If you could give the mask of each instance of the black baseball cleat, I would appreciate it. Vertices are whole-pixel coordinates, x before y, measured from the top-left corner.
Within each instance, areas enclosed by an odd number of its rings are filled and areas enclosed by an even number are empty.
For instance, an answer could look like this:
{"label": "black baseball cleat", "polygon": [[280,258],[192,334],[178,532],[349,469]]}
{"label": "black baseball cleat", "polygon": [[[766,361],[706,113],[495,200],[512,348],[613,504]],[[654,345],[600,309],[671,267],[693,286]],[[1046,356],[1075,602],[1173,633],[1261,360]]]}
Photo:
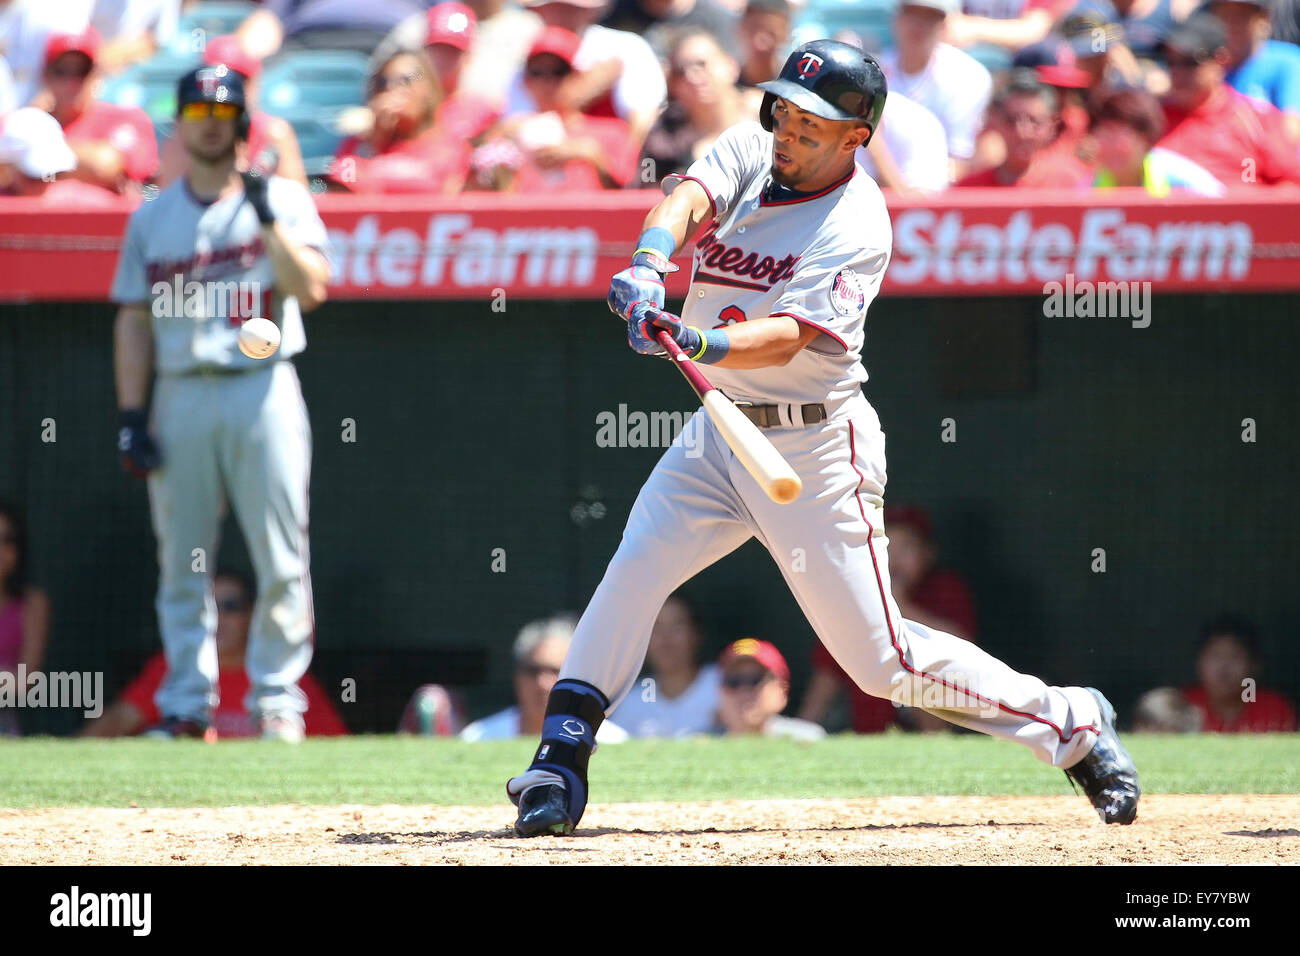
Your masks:
{"label": "black baseball cleat", "polygon": [[207,724],[190,718],[172,717],[165,717],[161,721],[142,732],[141,737],[152,739],[176,739],[195,738],[213,744],[217,740],[216,730]]}
{"label": "black baseball cleat", "polygon": [[565,835],[573,833],[574,825],[569,815],[567,794],[564,787],[556,784],[545,784],[535,786],[526,791],[519,801],[519,812],[515,827],[516,833],[523,838],[548,834]]}
{"label": "black baseball cleat", "polygon": [[1109,701],[1096,688],[1085,688],[1098,700],[1101,715],[1098,738],[1092,749],[1080,762],[1065,770],[1067,778],[1082,787],[1104,823],[1129,825],[1136,819],[1140,790],[1135,763],[1120,741],[1114,726],[1115,712]]}

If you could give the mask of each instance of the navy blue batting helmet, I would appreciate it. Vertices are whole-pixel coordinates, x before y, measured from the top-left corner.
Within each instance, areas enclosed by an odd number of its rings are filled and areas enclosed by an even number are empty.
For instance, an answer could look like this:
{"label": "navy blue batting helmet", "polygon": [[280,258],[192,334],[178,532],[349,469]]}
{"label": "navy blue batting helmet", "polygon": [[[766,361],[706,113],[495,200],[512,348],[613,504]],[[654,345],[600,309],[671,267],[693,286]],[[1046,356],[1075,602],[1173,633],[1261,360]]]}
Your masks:
{"label": "navy blue batting helmet", "polygon": [[808,42],[791,53],[776,79],[758,84],[765,93],[760,110],[760,122],[767,131],[772,129],[771,109],[777,97],[783,98],[801,109],[824,118],[840,121],[856,121],[867,125],[873,135],[879,125],[887,94],[887,85],[881,66],[872,56],[849,44],[827,39]]}

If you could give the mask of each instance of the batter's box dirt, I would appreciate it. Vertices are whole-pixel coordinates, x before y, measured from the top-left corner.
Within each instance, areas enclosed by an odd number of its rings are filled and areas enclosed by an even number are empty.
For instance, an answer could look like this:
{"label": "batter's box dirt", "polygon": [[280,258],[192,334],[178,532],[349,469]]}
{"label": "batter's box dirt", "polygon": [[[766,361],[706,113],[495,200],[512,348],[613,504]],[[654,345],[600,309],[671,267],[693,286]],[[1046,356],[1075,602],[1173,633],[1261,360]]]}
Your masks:
{"label": "batter's box dirt", "polygon": [[0,810],[0,864],[438,864],[700,863],[961,864],[1300,863],[1300,833],[1290,826],[1300,815],[1300,795],[1177,796],[1146,795],[1133,827],[1104,827],[1081,797],[900,797],[842,800],[737,801],[593,805],[574,836],[521,839],[512,835],[513,808],[388,806],[77,809]]}

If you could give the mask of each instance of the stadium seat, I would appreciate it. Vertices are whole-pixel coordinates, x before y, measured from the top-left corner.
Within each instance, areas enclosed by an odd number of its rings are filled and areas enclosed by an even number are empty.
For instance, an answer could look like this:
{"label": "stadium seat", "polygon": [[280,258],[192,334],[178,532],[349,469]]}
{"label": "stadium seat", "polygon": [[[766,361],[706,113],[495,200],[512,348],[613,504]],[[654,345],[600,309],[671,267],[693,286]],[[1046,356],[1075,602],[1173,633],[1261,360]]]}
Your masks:
{"label": "stadium seat", "polygon": [[256,9],[255,4],[241,0],[211,0],[194,5],[182,13],[175,33],[164,48],[168,52],[176,54],[198,56],[212,38],[233,32],[246,17]]}
{"label": "stadium seat", "polygon": [[367,58],[362,54],[346,51],[305,50],[287,52],[268,61],[261,78],[259,106],[265,112],[285,119],[292,125],[298,138],[308,176],[321,176],[327,171],[342,137],[335,123],[344,109],[364,104],[367,75]]}
{"label": "stadium seat", "polygon": [[337,112],[346,107],[364,104],[367,75],[367,59],[364,55],[348,51],[305,50],[284,53],[268,61],[261,77],[260,107],[268,113],[287,117],[288,113],[306,109]]}

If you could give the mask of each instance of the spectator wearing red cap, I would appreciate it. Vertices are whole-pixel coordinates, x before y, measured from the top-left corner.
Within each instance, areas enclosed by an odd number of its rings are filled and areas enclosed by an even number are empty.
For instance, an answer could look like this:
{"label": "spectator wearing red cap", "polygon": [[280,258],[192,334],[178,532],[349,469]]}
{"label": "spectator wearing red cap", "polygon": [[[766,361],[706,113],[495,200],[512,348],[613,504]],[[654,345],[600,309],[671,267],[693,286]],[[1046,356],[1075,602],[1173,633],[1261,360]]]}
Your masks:
{"label": "spectator wearing red cap", "polygon": [[469,10],[475,19],[470,43],[453,89],[446,89],[449,97],[456,91],[469,93],[488,102],[498,114],[504,108],[511,83],[522,66],[531,45],[543,24],[535,13],[506,0],[465,0],[465,3],[440,3],[406,18],[386,36],[373,52],[371,62],[373,69],[398,50],[418,48],[433,43],[432,36],[448,37],[446,32],[434,30],[433,26],[444,8],[449,21],[454,10]]}
{"label": "spectator wearing red cap", "polygon": [[[885,511],[885,526],[889,544],[891,589],[902,617],[974,641],[976,629],[976,616],[971,592],[960,575],[953,571],[936,567],[937,552],[931,522],[926,512],[917,506],[888,506]],[[851,726],[855,733],[883,732],[896,724],[898,710],[890,700],[868,696],[851,681],[820,642],[814,649],[812,660],[815,669],[799,716],[820,723],[825,721],[842,689],[850,694]],[[949,726],[928,714],[912,714],[910,724],[928,729]]]}
{"label": "spectator wearing red cap", "polygon": [[1300,158],[1287,137],[1283,114],[1276,108],[1238,93],[1225,82],[1231,58],[1224,28],[1218,19],[1208,13],[1198,13],[1173,31],[1164,45],[1171,86],[1165,102],[1166,131],[1157,145],[1184,156],[1203,167],[1228,187],[1300,183]]}
{"label": "spectator wearing red cap", "polygon": [[[288,121],[256,110],[258,82],[262,67],[261,60],[247,53],[234,33],[213,38],[206,45],[203,52],[203,62],[209,65],[224,65],[241,75],[245,82],[245,93],[249,106],[249,137],[239,148],[243,151],[240,165],[248,169],[254,165],[274,171],[276,175],[292,179],[307,187],[307,176],[296,133]],[[189,155],[174,133],[163,144],[156,182],[162,189],[189,170]]]}
{"label": "spectator wearing red cap", "polygon": [[445,98],[437,113],[437,125],[449,136],[468,142],[477,142],[500,116],[499,107],[489,98],[461,83],[477,36],[477,19],[472,9],[463,3],[447,2],[430,7],[426,14],[426,33],[424,48],[434,66]]}
{"label": "spectator wearing red cap", "polygon": [[368,105],[373,117],[373,126],[366,137],[350,137],[341,144],[330,171],[329,184],[333,190],[361,193],[457,193],[462,187],[468,167],[469,144],[446,135],[436,124],[437,111],[444,99],[433,64],[422,50],[396,52],[370,79]]}
{"label": "spectator wearing red cap", "polygon": [[54,34],[47,40],[43,90],[39,101],[60,123],[65,137],[77,156],[76,178],[118,193],[132,191],[154,175],[159,164],[153,125],[143,110],[95,100],[93,95],[96,75],[95,66],[100,44],[99,34],[92,26],[77,34]]}
{"label": "spectator wearing red cap", "polygon": [[770,642],[745,637],[729,645],[719,659],[721,679],[717,732],[726,735],[754,735],[785,738],[802,741],[815,741],[825,737],[825,730],[817,724],[804,719],[781,716],[789,701],[789,668],[781,652]]}
{"label": "spectator wearing red cap", "polygon": [[[621,118],[629,125],[634,142],[638,148],[658,116],[666,95],[665,77],[660,62],[647,42],[635,33],[607,28],[597,23],[606,5],[605,0],[522,0],[524,6],[536,11],[544,25],[570,31],[581,38],[573,57],[572,70],[558,92],[557,99],[572,108],[593,116]],[[513,80],[505,111],[507,115],[537,111],[522,73]]]}
{"label": "spectator wearing red cap", "polygon": [[673,42],[668,58],[669,100],[643,143],[641,173],[638,185],[654,185],[670,174],[683,172],[710,148],[717,136],[744,118],[741,94],[736,84],[739,73],[738,64],[721,46],[716,36],[703,29],[688,29]]}
{"label": "spectator wearing red cap", "polygon": [[555,192],[584,191],[624,187],[634,176],[637,152],[627,123],[615,117],[585,115],[561,96],[562,86],[575,73],[574,62],[581,39],[569,30],[548,26],[537,36],[525,64],[525,89],[534,109],[507,118],[473,157],[474,188],[522,192]]}
{"label": "spectator wearing red cap", "polygon": [[1225,192],[1224,186],[1208,172],[1183,156],[1155,146],[1164,129],[1164,118],[1159,103],[1150,94],[1136,90],[1114,91],[1100,103],[1092,125],[1092,135],[1096,145],[1096,174],[1093,185],[1097,188],[1138,187],[1155,196],[1166,196],[1177,190],[1197,195],[1220,196]]}
{"label": "spectator wearing red cap", "polygon": [[1060,130],[1059,101],[1055,90],[1040,81],[1033,71],[1026,69],[1015,70],[990,104],[988,126],[1001,140],[1005,147],[1004,160],[997,166],[967,175],[954,185],[961,187],[1026,187],[1079,188],[1091,182],[1092,174],[1086,165],[1068,151],[1050,149]]}

